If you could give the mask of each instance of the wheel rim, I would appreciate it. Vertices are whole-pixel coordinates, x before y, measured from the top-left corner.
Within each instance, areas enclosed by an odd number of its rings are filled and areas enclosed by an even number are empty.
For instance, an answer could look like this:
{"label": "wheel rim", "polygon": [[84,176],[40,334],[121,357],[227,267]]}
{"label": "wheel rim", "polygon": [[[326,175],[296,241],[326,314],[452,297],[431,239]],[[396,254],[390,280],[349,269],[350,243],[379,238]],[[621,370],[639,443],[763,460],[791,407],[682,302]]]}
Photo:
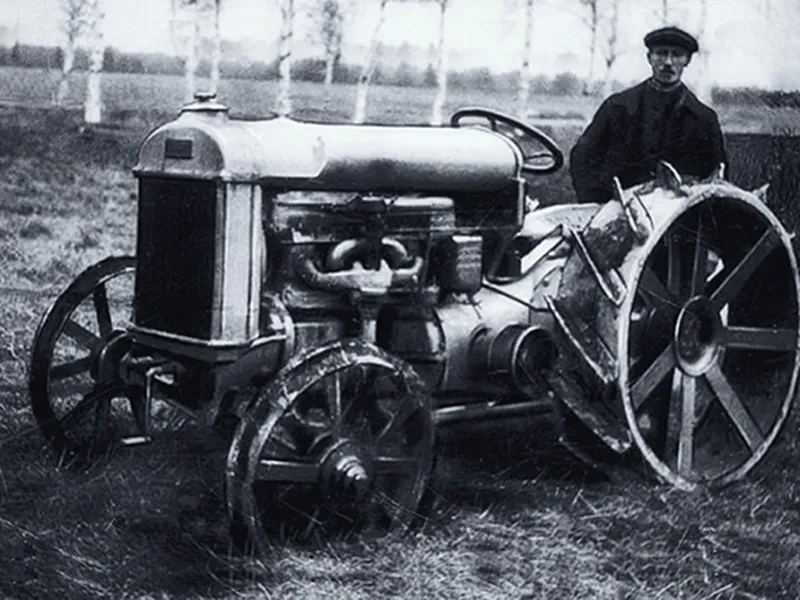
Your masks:
{"label": "wheel rim", "polygon": [[774,217],[752,204],[729,198],[716,198],[697,204],[677,217],[654,245],[633,283],[636,291],[620,319],[620,388],[626,420],[641,455],[659,476],[678,487],[691,490],[699,485],[724,485],[742,477],[760,461],[773,444],[787,416],[795,392],[798,368],[798,283],[796,266],[789,240]]}
{"label": "wheel rim", "polygon": [[433,440],[430,399],[419,377],[404,363],[363,342],[348,342],[331,347],[304,360],[294,361],[261,394],[239,426],[229,453],[227,483],[229,513],[234,521],[244,525],[250,542],[263,552],[274,543],[303,542],[376,532],[411,525],[431,468]]}
{"label": "wheel rim", "polygon": [[120,410],[113,400],[124,397],[124,388],[113,367],[128,347],[123,331],[131,316],[135,259],[128,257],[116,257],[97,264],[80,275],[55,302],[43,319],[36,336],[32,355],[29,388],[34,415],[44,436],[60,456],[61,462],[88,459],[105,450],[119,423]]}

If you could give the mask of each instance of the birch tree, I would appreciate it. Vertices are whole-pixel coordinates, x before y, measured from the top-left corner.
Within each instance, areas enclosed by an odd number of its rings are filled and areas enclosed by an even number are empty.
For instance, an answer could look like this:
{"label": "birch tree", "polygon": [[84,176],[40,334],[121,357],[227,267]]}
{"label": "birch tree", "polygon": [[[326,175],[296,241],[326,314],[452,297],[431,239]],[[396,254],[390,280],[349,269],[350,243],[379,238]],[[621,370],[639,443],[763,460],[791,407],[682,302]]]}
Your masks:
{"label": "birch tree", "polygon": [[590,52],[589,69],[583,91],[584,95],[590,94],[593,88],[595,76],[594,72],[597,53],[599,28],[600,24],[599,13],[599,0],[579,0],[581,5],[586,6],[587,12],[583,16],[583,20],[589,30],[590,36]]}
{"label": "birch tree", "polygon": [[325,94],[325,103],[329,103],[334,76],[335,69],[341,57],[344,22],[346,8],[344,0],[317,0],[310,8],[310,14],[313,26],[312,33],[321,44],[324,52],[325,68],[324,86]]}
{"label": "birch tree", "polygon": [[62,58],[61,73],[56,92],[55,103],[59,106],[63,106],[69,95],[69,78],[75,67],[75,58],[78,42],[86,28],[86,16],[89,0],[61,0],[61,8],[64,16],[61,26],[63,35],[61,47]]}
{"label": "birch tree", "polygon": [[278,0],[281,19],[278,52],[278,91],[275,110],[280,116],[287,116],[292,112],[291,92],[291,77],[292,55],[295,9],[295,0]]}
{"label": "birch tree", "polygon": [[182,65],[184,73],[184,102],[192,102],[197,88],[197,73],[200,62],[200,54],[201,42],[210,39],[211,43],[210,78],[209,85],[210,91],[216,94],[219,90],[222,46],[220,19],[222,0],[170,0],[171,6],[170,32],[175,53]]}
{"label": "birch tree", "polygon": [[171,8],[172,16],[170,24],[173,45],[177,54],[183,65],[184,73],[184,102],[192,102],[196,89],[196,75],[198,64],[198,57],[200,34],[201,0],[171,0]]}
{"label": "birch tree", "polygon": [[517,99],[518,108],[517,111],[520,116],[524,118],[527,114],[530,95],[530,84],[532,75],[531,62],[531,57],[533,37],[534,15],[534,0],[525,0],[524,8],[525,12],[523,23],[523,45],[522,60],[518,84]]}
{"label": "birch tree", "polygon": [[443,111],[447,96],[447,77],[448,69],[446,35],[446,20],[449,4],[449,0],[436,0],[439,10],[439,19],[437,57],[436,68],[437,90],[434,100],[432,110],[431,125],[441,125],[443,121]]}
{"label": "birch tree", "polygon": [[436,91],[432,106],[430,125],[441,125],[443,121],[443,112],[447,97],[448,53],[447,38],[446,40],[448,10],[451,4],[450,0],[394,0],[398,2],[429,4],[433,4],[438,13],[437,39],[435,45],[435,71]]}
{"label": "birch tree", "polygon": [[605,42],[603,52],[605,67],[605,76],[603,84],[603,96],[608,97],[613,91],[613,68],[619,55],[620,47],[620,6],[621,0],[609,0],[609,9],[607,18],[605,20]]}
{"label": "birch tree", "polygon": [[712,74],[710,70],[710,49],[708,48],[706,30],[707,30],[708,10],[708,0],[697,0],[699,11],[699,21],[697,35],[699,42],[699,50],[692,64],[695,68],[695,82],[694,91],[700,100],[710,105],[713,101],[712,95],[713,87],[713,83]]}
{"label": "birch tree", "polygon": [[372,77],[377,65],[377,52],[380,40],[380,36],[386,17],[386,7],[389,0],[378,0],[378,5],[379,11],[377,20],[371,34],[367,50],[357,84],[355,105],[353,119],[353,123],[359,124],[364,123],[366,116],[366,111],[367,99]]}
{"label": "birch tree", "polygon": [[104,13],[103,0],[90,0],[87,9],[87,37],[89,56],[89,67],[87,79],[87,89],[84,107],[84,121],[89,124],[96,124],[102,121],[102,72],[104,49],[105,49],[103,28],[105,15]]}
{"label": "birch tree", "polygon": [[212,0],[213,18],[213,25],[212,48],[210,74],[210,91],[216,94],[219,92],[222,47],[222,40],[220,22],[220,16],[222,0]]}

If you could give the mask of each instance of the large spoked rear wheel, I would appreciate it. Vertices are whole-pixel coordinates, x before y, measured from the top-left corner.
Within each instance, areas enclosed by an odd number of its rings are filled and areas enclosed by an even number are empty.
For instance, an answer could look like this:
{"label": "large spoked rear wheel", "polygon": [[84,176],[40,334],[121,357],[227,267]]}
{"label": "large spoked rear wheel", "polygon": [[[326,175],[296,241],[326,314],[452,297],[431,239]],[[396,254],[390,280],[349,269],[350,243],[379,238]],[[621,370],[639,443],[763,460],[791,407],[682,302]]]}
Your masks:
{"label": "large spoked rear wheel", "polygon": [[228,458],[226,492],[234,539],[263,555],[273,544],[298,543],[335,539],[357,533],[368,536],[392,528],[406,528],[413,523],[431,471],[433,439],[431,400],[423,382],[407,364],[362,341],[346,341],[309,352],[292,360],[270,384],[263,388],[237,428]]}
{"label": "large spoked rear wheel", "polygon": [[728,484],[745,476],[768,452],[786,419],[795,394],[800,356],[798,349],[798,274],[789,239],[773,216],[754,203],[731,198],[717,198],[694,206],[675,220],[656,244],[636,279],[636,293],[621,318],[619,386],[626,420],[643,460],[663,479],[682,489]]}
{"label": "large spoked rear wheel", "polygon": [[117,364],[129,347],[124,331],[131,319],[135,259],[131,257],[111,257],[96,264],[81,273],[57,299],[41,321],[34,340],[29,377],[29,389],[34,417],[44,437],[54,450],[61,465],[86,466],[107,452],[112,442],[141,429],[144,406],[141,395],[134,390],[126,389],[119,377]]}

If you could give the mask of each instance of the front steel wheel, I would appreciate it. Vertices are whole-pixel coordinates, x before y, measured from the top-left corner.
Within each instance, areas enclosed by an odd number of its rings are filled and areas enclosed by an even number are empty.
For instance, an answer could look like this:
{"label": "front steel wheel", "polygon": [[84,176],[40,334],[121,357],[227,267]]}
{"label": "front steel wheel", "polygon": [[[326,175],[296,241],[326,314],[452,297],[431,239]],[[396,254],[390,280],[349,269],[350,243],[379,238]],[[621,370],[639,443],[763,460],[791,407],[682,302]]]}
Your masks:
{"label": "front steel wheel", "polygon": [[258,395],[237,428],[228,457],[226,480],[227,505],[234,538],[263,554],[274,543],[318,541],[359,533],[381,532],[391,528],[407,528],[415,520],[420,501],[432,467],[433,432],[431,399],[423,382],[409,365],[366,342],[351,340],[313,350],[295,358]]}
{"label": "front steel wheel", "polygon": [[123,384],[108,366],[119,358],[124,349],[123,329],[129,320],[132,306],[135,259],[131,257],[110,257],[82,272],[57,299],[41,321],[35,337],[30,365],[29,388],[33,414],[44,437],[54,450],[62,463],[90,459],[106,449],[111,427],[112,399],[124,395]]}

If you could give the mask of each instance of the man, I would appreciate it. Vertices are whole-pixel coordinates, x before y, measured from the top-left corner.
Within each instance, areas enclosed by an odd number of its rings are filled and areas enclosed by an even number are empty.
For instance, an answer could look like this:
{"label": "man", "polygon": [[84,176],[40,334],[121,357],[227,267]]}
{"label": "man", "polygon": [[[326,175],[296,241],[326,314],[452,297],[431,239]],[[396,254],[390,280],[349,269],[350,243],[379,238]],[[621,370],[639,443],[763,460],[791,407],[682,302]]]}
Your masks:
{"label": "man", "polygon": [[570,157],[570,171],[579,202],[606,202],[613,196],[613,176],[618,177],[624,189],[651,179],[659,160],[666,160],[683,175],[707,177],[719,168],[720,163],[727,163],[722,134],[716,113],[697,98],[681,81],[683,71],[698,48],[697,39],[677,27],[666,27],[648,33],[644,39],[652,75],[648,80],[606,99],[572,150]]}

